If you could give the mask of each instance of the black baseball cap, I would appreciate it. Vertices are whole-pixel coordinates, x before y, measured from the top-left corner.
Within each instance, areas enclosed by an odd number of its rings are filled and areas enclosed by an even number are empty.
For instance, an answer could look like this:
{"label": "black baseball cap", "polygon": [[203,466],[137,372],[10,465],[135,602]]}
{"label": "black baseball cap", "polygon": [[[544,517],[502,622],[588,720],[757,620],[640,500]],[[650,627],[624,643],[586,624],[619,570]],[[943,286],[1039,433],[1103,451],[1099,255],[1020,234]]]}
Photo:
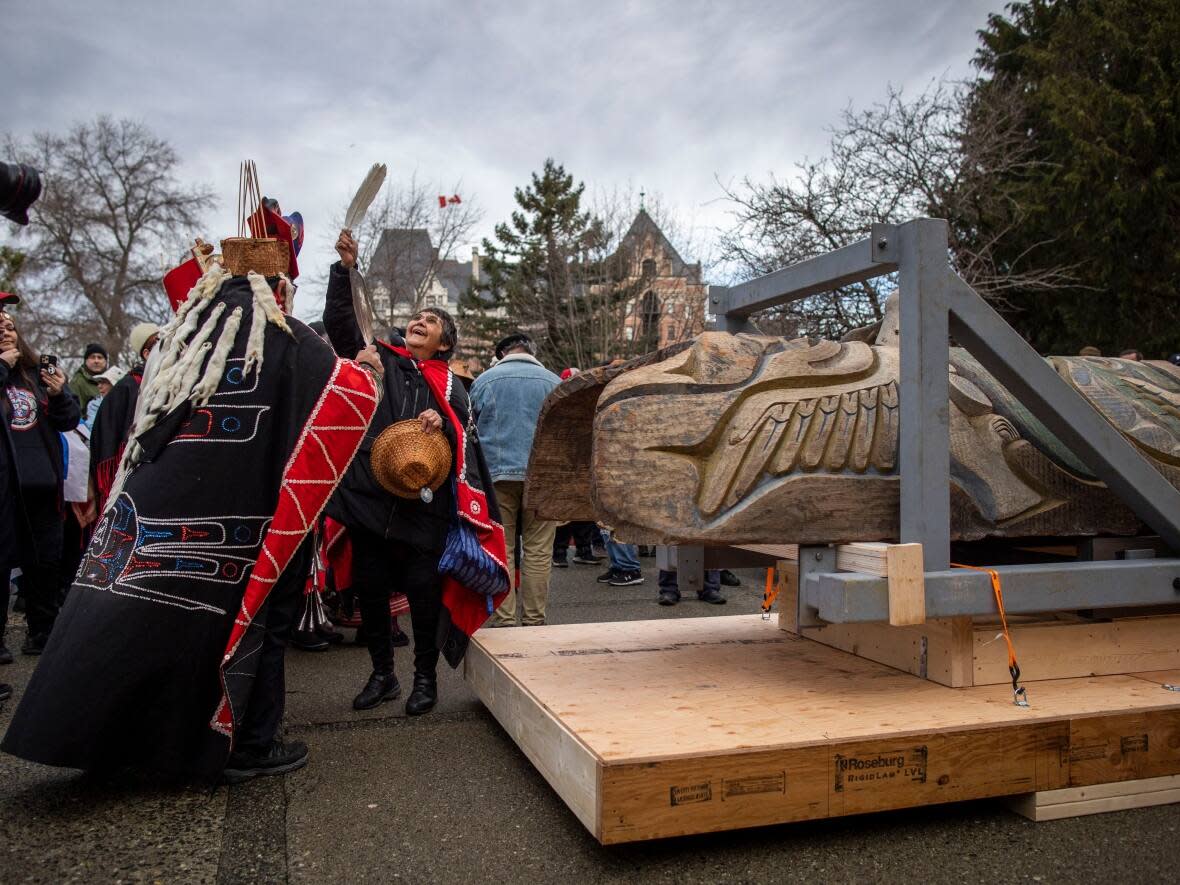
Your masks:
{"label": "black baseball cap", "polygon": [[494,351],[496,359],[503,359],[506,350],[512,347],[520,345],[527,345],[531,346],[533,342],[530,336],[522,332],[517,332],[507,336],[499,341],[495,346]]}

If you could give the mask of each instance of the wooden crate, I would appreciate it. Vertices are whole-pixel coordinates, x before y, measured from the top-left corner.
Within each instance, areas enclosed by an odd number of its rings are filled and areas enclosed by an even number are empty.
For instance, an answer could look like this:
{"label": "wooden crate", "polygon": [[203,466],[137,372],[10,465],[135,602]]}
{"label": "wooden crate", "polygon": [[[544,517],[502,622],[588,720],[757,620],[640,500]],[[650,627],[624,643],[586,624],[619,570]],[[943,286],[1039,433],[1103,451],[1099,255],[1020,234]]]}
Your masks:
{"label": "wooden crate", "polygon": [[477,632],[467,656],[466,675],[475,692],[591,833],[606,844],[988,797],[1047,792],[1072,787],[1180,774],[1180,695],[1162,688],[1169,679],[1180,682],[1180,672],[1051,680],[1031,685],[1032,707],[1017,708],[1003,684],[954,690],[789,633],[756,615],[491,630]]}

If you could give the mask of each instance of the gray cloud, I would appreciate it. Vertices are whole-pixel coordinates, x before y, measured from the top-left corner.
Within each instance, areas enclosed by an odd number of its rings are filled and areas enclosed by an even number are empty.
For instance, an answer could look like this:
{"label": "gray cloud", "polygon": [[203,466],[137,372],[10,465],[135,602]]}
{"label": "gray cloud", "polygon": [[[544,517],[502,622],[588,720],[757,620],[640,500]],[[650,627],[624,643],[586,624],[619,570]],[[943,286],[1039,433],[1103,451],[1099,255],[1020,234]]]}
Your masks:
{"label": "gray cloud", "polygon": [[[217,237],[231,230],[238,160],[257,159],[265,189],[305,215],[310,237],[300,262],[306,273],[332,261],[330,221],[373,161],[385,161],[394,175],[455,182],[487,209],[486,232],[512,209],[512,192],[550,155],[593,188],[632,181],[707,226],[725,223],[717,180],[788,172],[796,161],[823,151],[828,127],[849,102],[861,107],[883,97],[887,82],[918,90],[942,74],[967,76],[980,29],[999,0],[732,2],[399,2],[169,3],[42,0],[4,5],[5,30],[11,37],[0,60],[0,126],[13,133],[60,128],[102,112],[141,120],[174,143],[183,160],[183,175],[213,184],[222,199],[206,233]],[[301,313],[308,316],[315,298],[305,286]]]}

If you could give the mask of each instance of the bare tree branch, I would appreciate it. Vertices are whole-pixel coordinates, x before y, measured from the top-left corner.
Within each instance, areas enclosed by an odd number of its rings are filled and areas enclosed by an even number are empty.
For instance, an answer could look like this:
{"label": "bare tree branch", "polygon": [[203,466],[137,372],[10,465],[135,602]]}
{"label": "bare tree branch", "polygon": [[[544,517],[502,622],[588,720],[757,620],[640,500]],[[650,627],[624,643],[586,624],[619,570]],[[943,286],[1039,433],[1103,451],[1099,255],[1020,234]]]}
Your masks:
{"label": "bare tree branch", "polygon": [[[885,101],[864,110],[846,109],[832,134],[825,158],[798,163],[791,179],[761,182],[746,178],[735,186],[722,186],[732,204],[733,225],[721,235],[721,258],[737,278],[751,278],[868,236],[873,223],[899,223],[919,216],[942,217],[950,222],[950,260],[958,272],[985,297],[1006,309],[1005,294],[1015,290],[1053,292],[1078,285],[1077,267],[1037,264],[1030,249],[1015,262],[1000,264],[995,246],[1026,215],[1020,206],[1008,204],[989,183],[1030,169],[1037,163],[1022,128],[1017,98],[984,101],[969,83],[942,80],[909,101],[898,88],[890,87]],[[758,318],[766,330],[838,338],[849,330],[880,320],[885,297],[896,281],[886,278],[815,295]]]}
{"label": "bare tree branch", "polygon": [[176,178],[177,157],[171,146],[139,123],[100,116],[92,122],[78,124],[65,136],[41,131],[26,139],[4,138],[6,154],[42,170],[45,191],[32,209],[30,226],[17,230],[21,250],[28,258],[22,270],[22,289],[28,297],[23,307],[35,322],[25,324],[36,347],[69,356],[80,356],[87,341],[100,341],[112,354],[124,351],[131,326],[143,320],[165,321],[170,311],[160,280],[182,252],[181,245],[198,232],[204,212],[214,205],[213,193],[205,187],[183,187]]}

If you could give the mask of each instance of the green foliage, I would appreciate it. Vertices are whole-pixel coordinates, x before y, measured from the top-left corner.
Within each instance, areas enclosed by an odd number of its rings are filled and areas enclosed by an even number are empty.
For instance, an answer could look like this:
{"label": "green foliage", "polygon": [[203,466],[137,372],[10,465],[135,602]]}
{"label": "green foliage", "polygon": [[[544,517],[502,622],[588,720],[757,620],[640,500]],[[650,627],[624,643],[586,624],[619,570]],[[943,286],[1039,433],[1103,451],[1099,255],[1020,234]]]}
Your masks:
{"label": "green foliage", "polygon": [[619,339],[622,312],[638,284],[627,284],[628,257],[612,250],[615,237],[601,220],[581,208],[585,188],[552,159],[547,159],[540,174],[533,173],[529,187],[514,190],[517,207],[509,221],[495,225],[495,242],[483,240],[483,267],[489,279],[485,291],[467,293],[460,306],[466,334],[489,344],[515,330],[527,331],[538,344],[538,357],[547,365],[584,367],[608,361]]}
{"label": "green foliage", "polygon": [[992,103],[1008,98],[1023,110],[1022,130],[1035,160],[992,182],[1001,206],[1018,207],[1023,217],[1017,225],[1003,209],[981,219],[980,238],[1004,230],[994,252],[1002,265],[1057,263],[1074,267],[1080,285],[1050,295],[1016,291],[1008,295],[1011,320],[1041,352],[1069,353],[1091,343],[1108,355],[1134,345],[1152,359],[1180,349],[1180,332],[1173,313],[1180,276],[1180,118],[1180,3],[1173,0],[1033,0],[1008,4],[1005,15],[992,15],[982,37],[975,63],[989,79],[979,81],[979,97]]}

